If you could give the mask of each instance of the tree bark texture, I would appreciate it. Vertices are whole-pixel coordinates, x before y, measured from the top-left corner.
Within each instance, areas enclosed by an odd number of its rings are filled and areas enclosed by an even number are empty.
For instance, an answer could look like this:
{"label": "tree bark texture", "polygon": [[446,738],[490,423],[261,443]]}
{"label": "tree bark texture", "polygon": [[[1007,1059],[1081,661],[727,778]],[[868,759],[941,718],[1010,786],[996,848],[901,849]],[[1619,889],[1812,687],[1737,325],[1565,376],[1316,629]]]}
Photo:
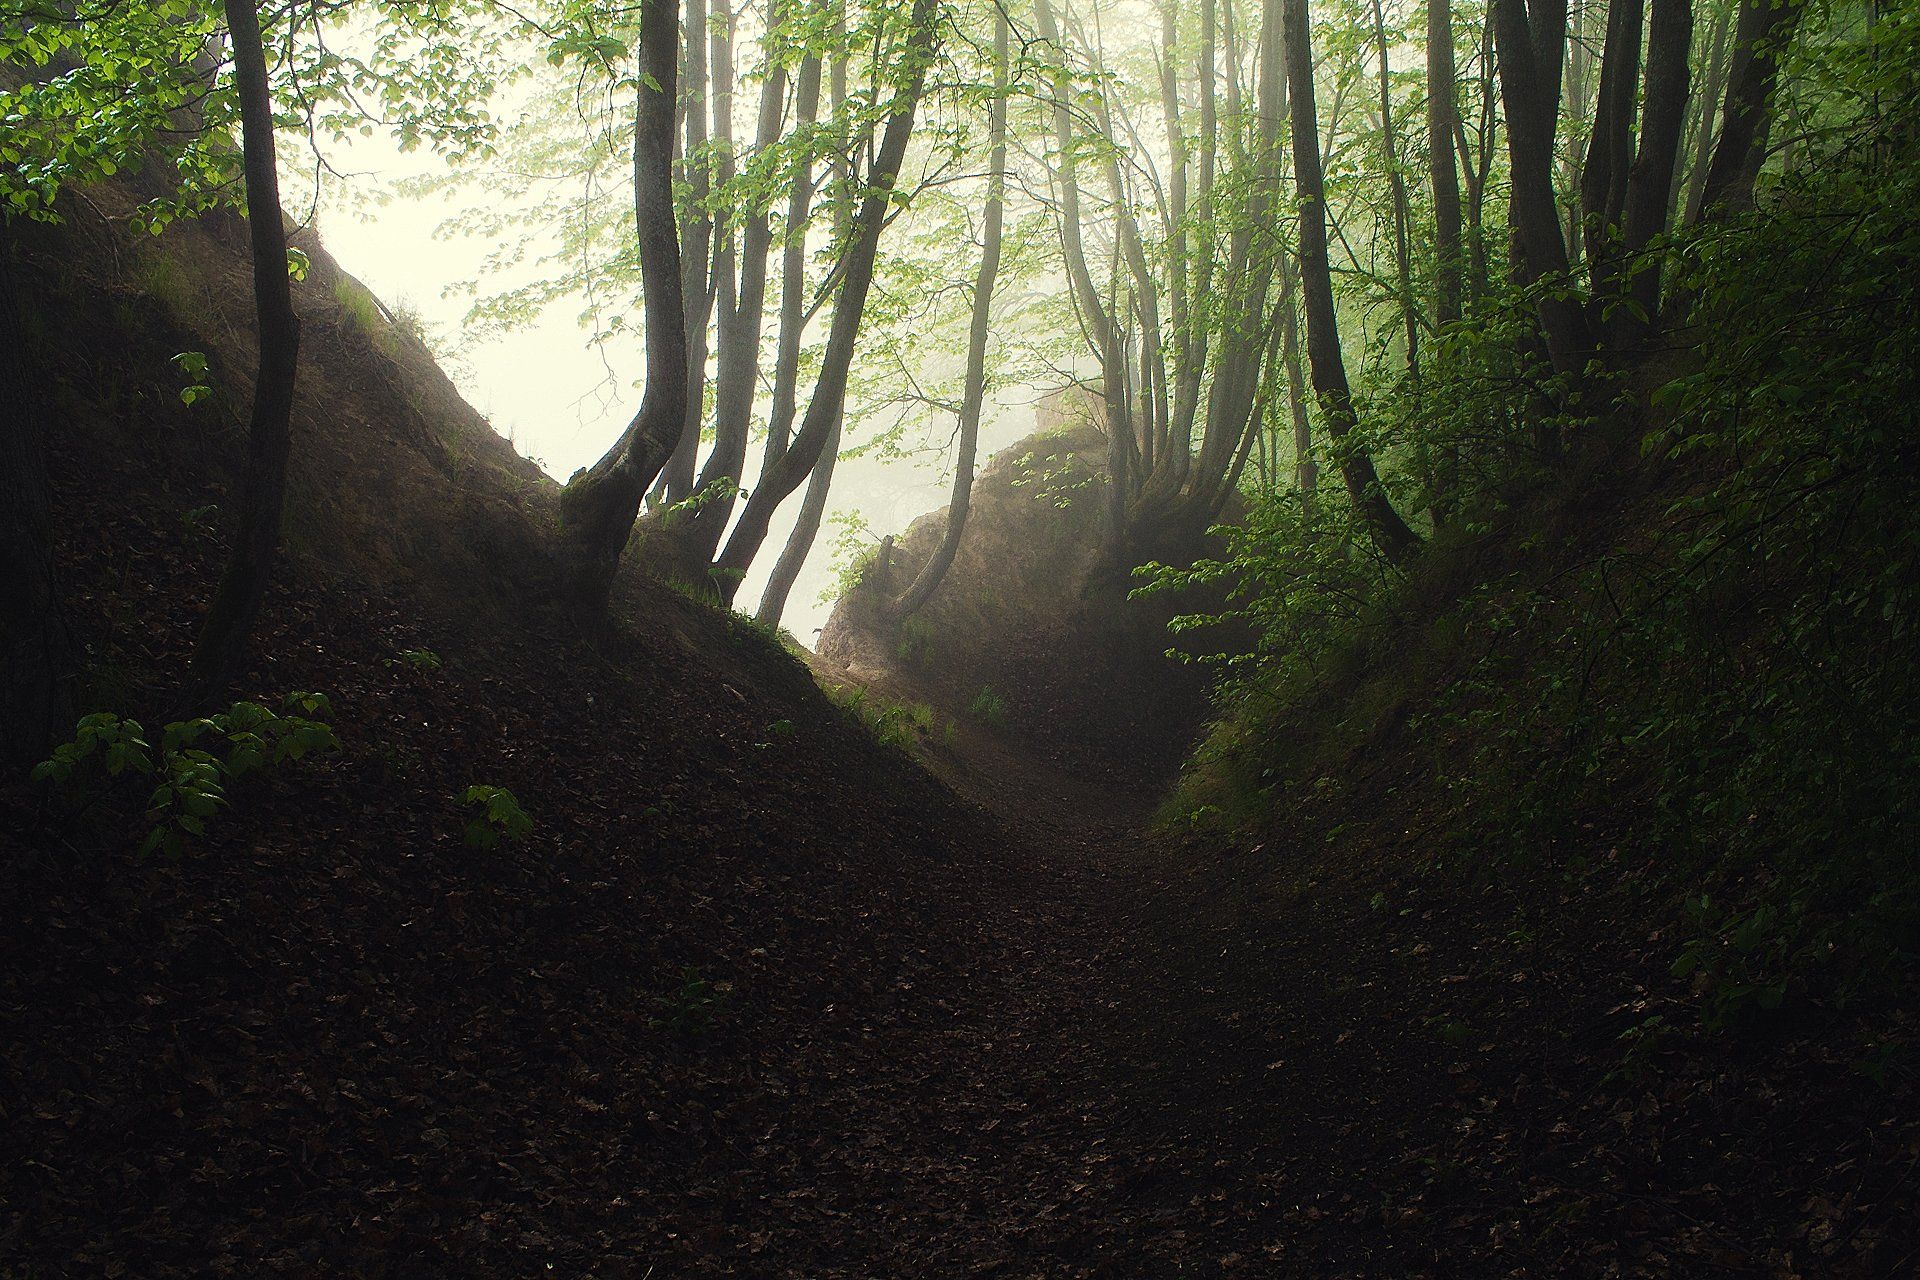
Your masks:
{"label": "tree bark texture", "polygon": [[675,116],[678,27],[677,0],[644,0],[640,37],[641,82],[636,88],[636,122],[634,144],[634,206],[644,301],[646,380],[641,405],[623,436],[596,464],[576,474],[561,493],[560,508],[563,544],[568,555],[572,594],[590,614],[604,611],[617,568],[645,493],[681,440],[689,403],[686,317],[671,176]]}

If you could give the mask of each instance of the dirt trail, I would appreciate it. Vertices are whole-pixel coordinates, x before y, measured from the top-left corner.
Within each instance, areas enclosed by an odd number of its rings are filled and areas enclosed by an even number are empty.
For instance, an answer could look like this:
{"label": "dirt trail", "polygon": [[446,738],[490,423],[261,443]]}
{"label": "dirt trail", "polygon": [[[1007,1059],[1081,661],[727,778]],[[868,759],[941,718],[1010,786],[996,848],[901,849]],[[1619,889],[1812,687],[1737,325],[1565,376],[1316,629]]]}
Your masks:
{"label": "dirt trail", "polygon": [[[1051,763],[975,754],[996,773],[961,785],[991,805],[1002,846],[984,851],[971,963],[933,974],[861,1066],[871,1081],[847,1109],[844,1149],[867,1154],[846,1167],[858,1227],[795,1269],[738,1273],[850,1277],[1072,1277],[1896,1275],[1912,1255],[1896,1240],[1920,1143],[1895,1098],[1847,1082],[1820,1047],[1760,1063],[1707,1044],[1663,1082],[1620,1073],[1618,1028],[1640,1015],[1617,996],[1636,989],[1610,902],[1555,903],[1566,936],[1543,943],[1511,929],[1517,902],[1505,888],[1425,880],[1355,842],[1343,858],[1298,849],[1177,846],[1139,834],[1147,797],[1124,787],[1079,803]],[[1837,1204],[1807,1186],[1852,1187],[1852,1233],[1838,1238],[1806,1206]]]}
{"label": "dirt trail", "polygon": [[1272,1170],[1245,1149],[1221,1145],[1240,1119],[1236,1054],[1210,1042],[1220,1029],[1194,1006],[1219,993],[1220,976],[1206,956],[1221,923],[1204,915],[1208,903],[1138,832],[1153,796],[1133,787],[1089,791],[1056,763],[977,747],[968,752],[969,767],[995,771],[950,779],[991,806],[1001,845],[980,857],[985,885],[972,961],[931,978],[895,1026],[879,1031],[835,1143],[858,1156],[842,1166],[849,1205],[868,1204],[859,1228],[790,1274],[848,1276],[1152,1277],[1278,1274],[1295,1233],[1284,1225]]}

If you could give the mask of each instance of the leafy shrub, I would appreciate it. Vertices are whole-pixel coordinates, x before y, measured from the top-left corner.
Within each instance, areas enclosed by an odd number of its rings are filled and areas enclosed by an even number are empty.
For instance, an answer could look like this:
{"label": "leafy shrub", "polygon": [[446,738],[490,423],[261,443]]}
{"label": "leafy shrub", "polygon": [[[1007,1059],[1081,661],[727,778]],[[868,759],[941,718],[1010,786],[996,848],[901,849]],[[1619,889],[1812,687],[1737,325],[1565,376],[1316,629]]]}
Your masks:
{"label": "leafy shrub", "polygon": [[209,374],[209,359],[204,353],[196,351],[177,353],[171,360],[189,381],[181,388],[180,397],[183,404],[190,406],[214,395],[214,389],[207,381]]}
{"label": "leafy shrub", "polygon": [[1104,478],[1102,474],[1085,466],[1071,453],[1050,457],[1042,457],[1032,451],[1015,460],[1016,476],[1009,482],[1015,488],[1031,488],[1038,501],[1063,511],[1073,505],[1076,493],[1099,484]]}
{"label": "leafy shrub", "polygon": [[503,842],[518,843],[531,835],[532,822],[510,790],[498,786],[475,784],[466,788],[460,797],[461,803],[473,809],[465,824],[464,837],[467,844],[480,849],[493,849]]}
{"label": "leafy shrub", "polygon": [[857,511],[836,511],[827,518],[836,530],[831,543],[830,562],[835,568],[830,583],[819,595],[818,603],[833,604],[856,589],[874,563],[883,544],[865,517]]}
{"label": "leafy shrub", "polygon": [[330,726],[311,717],[329,714],[328,699],[318,693],[290,693],[278,713],[258,703],[239,701],[224,713],[167,724],[157,754],[140,722],[108,712],[90,714],[78,721],[74,737],[33,770],[33,779],[84,791],[103,774],[109,779],[132,776],[155,782],[144,809],[150,829],[139,849],[143,856],[159,851],[175,857],[184,852],[189,839],[204,836],[208,820],[228,805],[228,784],[256,770],[303,758],[309,753],[336,750],[339,744]]}
{"label": "leafy shrub", "polygon": [[425,648],[412,648],[401,651],[397,659],[389,660],[390,665],[404,665],[420,673],[430,673],[440,670],[443,666],[443,660],[432,650]]}

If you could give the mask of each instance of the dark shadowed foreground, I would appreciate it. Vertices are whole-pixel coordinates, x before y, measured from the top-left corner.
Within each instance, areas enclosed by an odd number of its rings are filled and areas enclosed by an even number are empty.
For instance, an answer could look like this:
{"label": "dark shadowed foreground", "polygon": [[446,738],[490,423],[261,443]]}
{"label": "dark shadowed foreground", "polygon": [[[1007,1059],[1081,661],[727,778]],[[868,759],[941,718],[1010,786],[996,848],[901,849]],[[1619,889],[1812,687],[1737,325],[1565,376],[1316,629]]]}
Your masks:
{"label": "dark shadowed foreground", "polygon": [[[1909,1076],[1858,1061],[1842,1027],[1813,1012],[1741,1038],[1632,1037],[1688,996],[1637,889],[1653,870],[1594,842],[1605,879],[1433,863],[1432,834],[1390,763],[1363,769],[1339,800],[1296,803],[1245,845],[1139,835],[1153,790],[1136,778],[1084,777],[1015,741],[946,761],[962,796],[868,739],[767,635],[656,586],[623,580],[616,633],[589,643],[547,614],[540,538],[553,490],[508,452],[320,256],[298,298],[313,354],[296,408],[291,565],[269,598],[245,693],[327,692],[342,750],[236,786],[230,810],[181,858],[134,855],[139,796],[105,795],[81,806],[15,785],[0,800],[0,1274],[27,1276],[1123,1277],[1321,1275],[1902,1275],[1914,1262],[1920,1135]],[[34,258],[44,315],[77,340],[48,353],[66,423],[53,459],[64,585],[92,673],[82,699],[155,720],[179,680],[221,551],[204,515],[232,480],[233,406],[182,407],[168,357],[195,348],[243,380],[240,276],[211,225],[170,234],[167,253],[135,244],[56,272],[57,243]],[[470,847],[458,795],[473,783],[511,788],[534,823],[525,842]]]}

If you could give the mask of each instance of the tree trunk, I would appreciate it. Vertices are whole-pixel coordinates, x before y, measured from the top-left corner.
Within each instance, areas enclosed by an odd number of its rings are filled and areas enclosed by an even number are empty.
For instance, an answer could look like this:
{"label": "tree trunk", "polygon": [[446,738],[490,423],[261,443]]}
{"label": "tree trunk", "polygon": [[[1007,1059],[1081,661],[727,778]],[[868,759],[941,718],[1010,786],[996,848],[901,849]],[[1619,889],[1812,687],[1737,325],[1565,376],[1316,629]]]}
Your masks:
{"label": "tree trunk", "polygon": [[1299,259],[1312,380],[1352,502],[1383,555],[1396,564],[1405,563],[1419,550],[1420,541],[1391,504],[1365,446],[1351,434],[1356,419],[1340,344],[1326,238],[1324,182],[1320,155],[1307,0],[1285,0],[1284,15],[1287,71],[1291,96],[1292,149],[1299,210]]}
{"label": "tree trunk", "polygon": [[1409,236],[1410,209],[1406,184],[1399,165],[1399,150],[1391,100],[1389,50],[1381,0],[1372,0],[1372,12],[1377,45],[1379,98],[1381,115],[1383,161],[1386,168],[1392,202],[1396,275],[1406,344],[1405,359],[1409,375],[1418,375],[1418,319],[1412,284]]}
{"label": "tree trunk", "polygon": [[1552,282],[1537,304],[1551,365],[1558,374],[1581,373],[1590,357],[1593,344],[1583,311],[1576,301],[1565,296],[1570,283],[1567,247],[1561,231],[1552,178],[1559,72],[1565,27],[1565,6],[1542,5],[1540,21],[1530,20],[1525,0],[1491,0],[1508,139],[1512,188],[1512,221],[1518,255],[1514,277],[1524,288],[1544,279]]}
{"label": "tree trunk", "polygon": [[1791,39],[1805,10],[1805,0],[1743,0],[1737,27],[1718,142],[1702,188],[1699,217],[1703,221],[1726,217],[1751,207],[1754,184],[1765,155],[1763,140],[1777,78],[1781,48]]}
{"label": "tree trunk", "polygon": [[51,542],[51,496],[44,455],[49,423],[42,382],[26,355],[22,305],[15,276],[15,247],[9,222],[0,214],[0,385],[9,388],[14,404],[0,416],[0,590],[8,606],[0,612],[0,752],[0,768],[24,771],[43,757],[48,747],[69,728],[73,712],[67,688],[73,649],[61,606]]}
{"label": "tree trunk", "polygon": [[[806,294],[807,226],[811,213],[813,178],[811,163],[803,163],[796,172],[787,207],[782,261],[780,309],[772,397],[762,471],[769,469],[790,444],[797,403],[799,361],[806,322]],[[796,93],[796,128],[809,129],[817,120],[823,65],[817,52],[803,58]]]}
{"label": "tree trunk", "polygon": [[1101,369],[1104,413],[1107,423],[1109,484],[1107,499],[1108,550],[1117,558],[1125,559],[1126,510],[1133,493],[1132,448],[1125,342],[1116,310],[1105,305],[1094,285],[1085,254],[1073,126],[1071,79],[1065,63],[1066,50],[1049,0],[1035,0],[1036,31],[1041,42],[1052,47],[1060,61],[1051,74],[1051,111],[1057,167],[1048,174],[1058,188],[1060,207],[1059,224],[1063,256],[1073,298]]}
{"label": "tree trunk", "polygon": [[956,556],[968,515],[986,378],[986,349],[991,321],[991,305],[1001,255],[1006,163],[1006,95],[1008,88],[1009,32],[1005,10],[996,10],[994,49],[994,97],[989,109],[989,169],[984,218],[982,255],[974,286],[965,379],[959,422],[958,455],[946,526],[940,543],[907,590],[893,602],[890,611],[895,618],[906,617],[922,607],[938,587]]}
{"label": "tree trunk", "polygon": [[[758,621],[771,626],[779,626],[792,588],[810,553],[824,516],[840,448],[844,409],[838,414],[809,476],[797,522],[775,564],[755,615]],[[849,179],[851,140],[843,135],[828,164],[832,175],[832,214],[836,241],[844,244],[851,226],[853,190]],[[838,15],[834,25],[834,43],[827,76],[829,116],[839,128],[847,95],[847,60],[844,49],[844,15]],[[776,459],[770,455],[761,473],[770,471]],[[795,360],[796,374],[798,352],[796,343]],[[783,443],[781,457],[789,447]]]}
{"label": "tree trunk", "polygon": [[1661,282],[1660,256],[1649,254],[1649,246],[1666,228],[1689,90],[1693,24],[1691,0],[1652,0],[1639,154],[1630,173],[1625,203],[1622,250],[1625,290],[1632,307],[1621,312],[1615,328],[1620,342],[1643,341],[1658,310]]}
{"label": "tree trunk", "polygon": [[[1169,420],[1167,453],[1190,447],[1192,427],[1197,409],[1198,374],[1192,370],[1189,335],[1193,324],[1189,298],[1188,148],[1179,94],[1178,67],[1178,0],[1161,0],[1162,50],[1160,61],[1160,89],[1169,153],[1167,224],[1165,238],[1169,271],[1170,334],[1173,351],[1172,395],[1165,411]],[[1042,35],[1052,20],[1050,14],[1041,20]],[[1166,380],[1163,370],[1160,379],[1164,391]]]}
{"label": "tree trunk", "polygon": [[903,60],[905,80],[897,95],[872,166],[865,196],[847,249],[842,278],[822,365],[806,415],[792,446],[770,473],[761,476],[715,566],[717,585],[728,604],[766,537],[774,509],[808,477],[840,412],[867,295],[872,282],[880,236],[884,229],[933,51],[936,28],[935,0],[915,0]]}
{"label": "tree trunk", "polygon": [[190,700],[203,707],[219,696],[240,671],[247,642],[264,596],[278,547],[290,443],[290,424],[301,330],[291,302],[286,235],[278,188],[272,99],[258,16],[253,0],[226,0],[225,8],[232,46],[235,85],[241,111],[243,162],[259,342],[258,365],[249,430],[249,442],[232,553],[205,620],[192,662]]}
{"label": "tree trunk", "polygon": [[1302,367],[1298,336],[1298,304],[1293,273],[1289,270],[1284,282],[1282,352],[1295,457],[1296,482],[1304,511],[1310,514],[1317,490],[1318,465],[1313,456],[1310,421],[1305,394],[1306,380]]}
{"label": "tree trunk", "polygon": [[1487,249],[1484,213],[1499,125],[1495,107],[1496,97],[1492,22],[1483,20],[1480,47],[1481,76],[1480,81],[1479,150],[1472,165],[1468,166],[1464,123],[1456,127],[1457,149],[1462,158],[1462,167],[1468,175],[1468,201],[1466,217],[1468,263],[1464,292],[1467,299],[1477,303],[1487,297],[1491,288],[1491,271]]}
{"label": "tree trunk", "polygon": [[685,213],[681,276],[686,346],[686,386],[698,391],[688,395],[680,434],[662,475],[661,499],[668,503],[678,503],[692,495],[705,410],[704,391],[709,352],[708,329],[714,298],[709,278],[714,227],[706,206],[711,193],[710,159],[706,152],[709,137],[708,62],[708,13],[706,0],[690,0],[683,50],[685,107],[683,176],[689,191]]}
{"label": "tree trunk", "polygon": [[1581,227],[1596,294],[1603,298],[1612,292],[1618,255],[1618,233],[1633,150],[1632,120],[1639,75],[1644,0],[1610,0],[1601,68],[1599,93],[1581,179]]}
{"label": "tree trunk", "polygon": [[640,58],[642,75],[637,86],[634,150],[634,209],[644,300],[646,383],[638,413],[620,439],[594,466],[576,473],[560,495],[561,531],[575,600],[591,614],[602,613],[643,497],[681,438],[689,401],[686,318],[671,177],[673,146],[678,25],[677,0],[645,0],[641,11]]}
{"label": "tree trunk", "polygon": [[1438,328],[1462,320],[1462,208],[1453,142],[1459,126],[1457,85],[1450,0],[1427,0],[1427,126],[1435,223],[1435,321]]}
{"label": "tree trunk", "polygon": [[779,626],[791,591],[816,539],[821,526],[837,462],[842,430],[842,419],[837,415],[809,478],[796,525],[776,562],[756,612],[756,620],[768,626]]}
{"label": "tree trunk", "polygon": [[[748,452],[753,406],[759,386],[760,350],[772,238],[768,201],[760,198],[748,213],[739,243],[739,289],[730,306],[722,307],[716,365],[715,444],[694,488],[706,497],[674,537],[691,564],[710,561],[732,515]],[[756,153],[767,153],[778,143],[784,116],[786,72],[770,51],[771,64],[763,80],[755,143]],[[730,272],[734,254],[728,250],[726,266]]]}
{"label": "tree trunk", "polygon": [[1279,252],[1268,236],[1256,236],[1255,229],[1268,227],[1282,203],[1281,183],[1284,170],[1280,141],[1287,108],[1284,26],[1277,4],[1263,14],[1258,49],[1256,95],[1257,120],[1252,181],[1235,216],[1220,314],[1221,334],[1207,407],[1205,434],[1186,503],[1178,518],[1192,528],[1212,524],[1231,487],[1224,483],[1237,464],[1250,428],[1257,428],[1256,403],[1273,347],[1274,311],[1267,299]]}
{"label": "tree trunk", "polygon": [[1670,216],[1670,221],[1677,225],[1689,225],[1696,221],[1716,139],[1715,114],[1723,87],[1729,54],[1728,40],[1731,15],[1733,11],[1731,0],[1714,0],[1718,8],[1706,51],[1707,74],[1701,90],[1687,178],[1684,217],[1676,221]]}

